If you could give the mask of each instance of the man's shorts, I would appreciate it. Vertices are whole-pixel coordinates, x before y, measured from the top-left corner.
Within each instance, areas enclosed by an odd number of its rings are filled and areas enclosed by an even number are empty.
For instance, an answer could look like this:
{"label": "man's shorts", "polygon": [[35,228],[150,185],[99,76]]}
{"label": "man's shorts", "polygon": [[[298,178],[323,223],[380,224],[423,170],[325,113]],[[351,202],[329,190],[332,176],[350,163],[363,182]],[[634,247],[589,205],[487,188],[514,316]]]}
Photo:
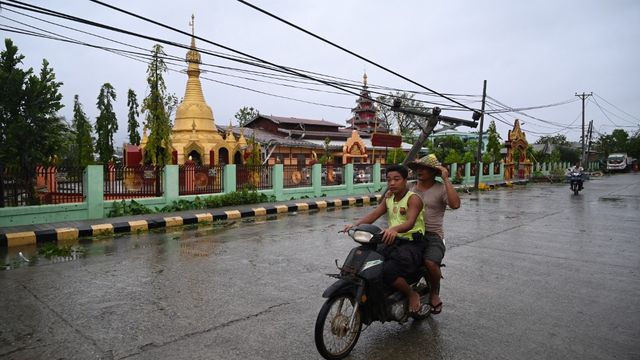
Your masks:
{"label": "man's shorts", "polygon": [[442,260],[443,260],[446,248],[443,240],[439,234],[431,232],[427,232],[424,237],[426,242],[425,249],[423,255],[423,260],[429,260],[437,264],[441,264]]}
{"label": "man's shorts", "polygon": [[385,284],[390,285],[399,277],[406,278],[419,270],[422,265],[421,255],[423,254],[425,242],[422,240],[412,241],[405,241],[400,244],[385,249],[381,252],[385,258],[385,261],[383,265],[383,280]]}

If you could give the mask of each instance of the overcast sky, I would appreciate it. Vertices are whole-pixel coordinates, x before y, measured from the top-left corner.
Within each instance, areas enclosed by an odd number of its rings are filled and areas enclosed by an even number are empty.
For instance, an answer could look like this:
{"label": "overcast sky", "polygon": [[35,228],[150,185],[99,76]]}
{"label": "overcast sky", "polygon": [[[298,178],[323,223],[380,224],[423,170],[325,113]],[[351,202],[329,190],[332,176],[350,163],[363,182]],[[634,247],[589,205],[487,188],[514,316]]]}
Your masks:
{"label": "overcast sky", "polygon": [[[409,78],[437,92],[477,96],[455,98],[478,109],[483,81],[488,80],[488,95],[514,108],[535,106],[576,100],[565,105],[525,112],[538,120],[514,113],[503,114],[499,119],[512,124],[515,117],[520,118],[530,143],[543,134],[565,134],[572,141],[580,137],[581,103],[574,93],[593,92],[586,104],[586,121],[594,120],[596,132],[609,133],[618,126],[632,133],[640,126],[639,96],[637,90],[640,79],[640,3],[634,0],[526,1],[495,0],[483,1],[391,1],[377,0],[267,1],[249,0],[254,4]],[[425,90],[233,0],[131,1],[105,1],[113,5],[189,32],[190,15],[195,13],[195,31],[198,36],[274,63],[361,82],[365,70],[370,84],[415,91]],[[25,57],[24,66],[40,69],[42,58],[48,59],[62,85],[65,107],[61,113],[71,122],[74,95],[78,94],[86,112],[94,123],[97,113],[95,103],[102,83],[111,82],[118,94],[116,109],[120,127],[114,142],[119,145],[126,139],[126,93],[131,87],[141,100],[148,93],[145,63],[98,49],[0,30],[3,38],[10,37]],[[282,81],[203,65],[205,70],[227,74],[203,73],[203,77],[256,90],[252,91],[202,79],[203,92],[218,125],[228,125],[240,107],[252,106],[264,114],[326,120],[345,125],[356,99],[355,95],[335,94],[338,89]],[[190,42],[189,37],[145,22],[88,1],[49,0],[45,1],[23,0],[49,9],[142,34],[185,44]],[[139,50],[29,18],[4,8],[0,12],[0,25],[27,28],[11,19],[92,44],[135,51]],[[15,8],[25,14],[150,50],[154,42]],[[165,75],[168,91],[183,98],[187,76],[184,72],[172,71]],[[256,68],[203,54],[202,61],[207,64],[263,71]],[[184,58],[185,49],[164,45],[167,54]],[[230,52],[198,40],[198,47],[211,51]],[[470,119],[471,113],[447,110],[442,114]],[[264,81],[315,88],[320,92],[271,84]],[[418,95],[418,99],[454,104],[432,96]],[[497,121],[498,128],[504,140],[509,126]],[[281,97],[329,105],[321,106]],[[241,80],[239,76],[250,77],[261,81]],[[185,69],[184,62],[170,67]]]}

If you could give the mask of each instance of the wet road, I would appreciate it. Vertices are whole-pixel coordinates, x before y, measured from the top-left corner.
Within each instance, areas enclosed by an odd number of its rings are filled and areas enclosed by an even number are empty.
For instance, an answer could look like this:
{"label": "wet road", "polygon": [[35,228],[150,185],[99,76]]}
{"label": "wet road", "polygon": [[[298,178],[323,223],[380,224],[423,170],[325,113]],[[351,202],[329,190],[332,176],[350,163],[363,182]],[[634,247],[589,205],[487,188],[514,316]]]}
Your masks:
{"label": "wet road", "polygon": [[[88,257],[63,263],[37,265],[0,272],[0,359],[318,359],[313,339],[314,321],[322,304],[321,293],[332,280],[322,274],[335,271],[334,258],[341,262],[354,244],[336,233],[343,225],[371,210],[367,207],[282,215],[277,217],[99,239],[89,246]],[[365,330],[349,359],[640,359],[640,175],[624,174],[590,180],[581,196],[572,196],[566,186],[538,184],[462,196],[462,209],[446,213],[445,226],[448,247],[442,295],[445,305],[442,314],[421,322],[374,324]]]}

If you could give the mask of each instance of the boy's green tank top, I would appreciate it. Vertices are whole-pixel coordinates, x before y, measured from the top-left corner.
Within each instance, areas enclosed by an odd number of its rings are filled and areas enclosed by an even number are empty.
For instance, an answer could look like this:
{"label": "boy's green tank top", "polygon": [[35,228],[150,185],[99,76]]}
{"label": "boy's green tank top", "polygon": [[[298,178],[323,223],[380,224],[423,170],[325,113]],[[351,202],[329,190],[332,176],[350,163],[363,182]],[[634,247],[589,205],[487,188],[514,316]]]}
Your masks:
{"label": "boy's green tank top", "polygon": [[[403,198],[396,203],[393,196],[386,199],[386,203],[388,219],[388,226],[393,227],[401,224],[407,221],[408,207],[408,201],[411,196],[415,194],[413,191],[408,191]],[[418,215],[418,216],[412,229],[404,233],[399,233],[398,235],[409,240],[413,240],[412,234],[419,232],[420,234],[425,234],[424,213],[423,207]]]}

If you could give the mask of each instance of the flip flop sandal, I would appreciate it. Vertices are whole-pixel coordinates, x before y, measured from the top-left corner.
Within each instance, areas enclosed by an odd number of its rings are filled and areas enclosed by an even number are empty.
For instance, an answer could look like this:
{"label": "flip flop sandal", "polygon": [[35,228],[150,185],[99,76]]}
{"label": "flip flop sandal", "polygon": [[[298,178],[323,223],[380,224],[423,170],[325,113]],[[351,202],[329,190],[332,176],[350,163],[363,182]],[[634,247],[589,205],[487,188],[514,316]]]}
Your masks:
{"label": "flip flop sandal", "polygon": [[441,302],[435,305],[429,304],[431,308],[431,313],[433,314],[437,314],[441,313],[443,305],[443,303]]}

